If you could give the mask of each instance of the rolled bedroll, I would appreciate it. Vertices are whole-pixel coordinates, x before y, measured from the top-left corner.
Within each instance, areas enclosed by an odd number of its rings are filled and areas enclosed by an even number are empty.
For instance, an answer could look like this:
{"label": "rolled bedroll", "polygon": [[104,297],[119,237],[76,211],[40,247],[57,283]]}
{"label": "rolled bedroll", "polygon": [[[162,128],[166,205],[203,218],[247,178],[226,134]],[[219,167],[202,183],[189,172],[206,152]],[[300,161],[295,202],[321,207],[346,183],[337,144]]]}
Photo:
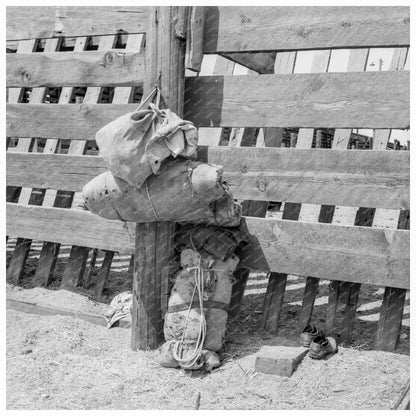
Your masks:
{"label": "rolled bedroll", "polygon": [[238,226],[241,219],[241,206],[235,202],[227,187],[222,180],[222,167],[201,162],[182,159],[168,162],[160,174],[150,176],[142,187],[136,188],[107,171],[98,176],[85,185],[82,192],[86,207],[93,213],[107,219],[119,220],[135,222],[172,221],[232,227]]}
{"label": "rolled bedroll", "polygon": [[[228,309],[232,293],[233,273],[239,261],[237,256],[233,255],[224,261],[218,260],[212,261],[204,276],[204,303],[206,326],[206,337],[203,347],[208,350],[217,351],[222,347],[225,335],[228,316]],[[197,301],[191,304],[191,296],[194,290],[195,284],[195,271],[184,268],[176,276],[169,300],[168,309],[165,316],[164,335],[166,341],[181,339],[184,331],[186,331],[185,338],[187,343],[195,343],[198,337],[199,324],[201,311]],[[188,318],[188,323],[185,330],[183,324]],[[184,253],[193,251],[188,249]]]}

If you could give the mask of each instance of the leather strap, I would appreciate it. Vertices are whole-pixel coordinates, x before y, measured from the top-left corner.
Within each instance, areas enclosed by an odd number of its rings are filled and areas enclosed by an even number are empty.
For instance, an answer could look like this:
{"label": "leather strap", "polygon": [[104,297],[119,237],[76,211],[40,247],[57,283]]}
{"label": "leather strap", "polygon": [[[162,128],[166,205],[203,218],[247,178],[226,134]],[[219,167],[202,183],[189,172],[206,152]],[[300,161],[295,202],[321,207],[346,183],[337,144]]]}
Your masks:
{"label": "leather strap", "polygon": [[[229,305],[222,302],[212,301],[208,300],[203,302],[203,305],[204,309],[218,309],[225,310],[227,313],[229,309]],[[176,312],[188,310],[189,308],[190,303],[188,302],[189,303],[184,303],[182,304],[169,306],[167,313],[174,313]],[[191,309],[196,309],[200,307],[199,302],[199,300],[193,300]]]}

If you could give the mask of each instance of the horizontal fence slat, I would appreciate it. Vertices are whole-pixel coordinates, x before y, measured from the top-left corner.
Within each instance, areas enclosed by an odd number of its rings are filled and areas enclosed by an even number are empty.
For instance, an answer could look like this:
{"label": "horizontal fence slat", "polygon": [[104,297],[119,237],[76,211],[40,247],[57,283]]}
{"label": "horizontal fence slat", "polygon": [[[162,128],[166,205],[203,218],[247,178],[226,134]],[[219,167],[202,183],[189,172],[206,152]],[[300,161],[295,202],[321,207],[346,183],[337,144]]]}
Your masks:
{"label": "horizontal fence slat", "polygon": [[[338,73],[279,75],[189,77],[186,82],[185,103],[185,118],[191,120],[199,127],[294,127],[319,128],[408,128],[410,123],[409,98],[409,71],[404,71],[391,72]],[[38,137],[83,140],[93,139],[98,129],[121,115],[136,109],[136,104],[75,104],[61,105],[39,104],[7,104],[7,137]]]}
{"label": "horizontal fence slat", "polygon": [[72,209],[42,207],[38,210],[33,210],[34,206],[6,203],[6,228],[8,236],[18,236],[22,234],[29,236],[34,240],[54,242],[69,245],[73,245],[85,247],[92,247],[105,250],[118,251],[125,253],[132,254],[134,249],[135,223],[129,223],[125,225],[120,221],[114,221],[101,218],[87,211]]}
{"label": "horizontal fence slat", "polygon": [[410,7],[207,7],[204,38],[204,54],[251,51],[296,50],[309,49],[371,47],[380,46],[389,47],[410,45]]}
{"label": "horizontal fence slat", "polygon": [[303,276],[307,275],[324,279],[335,280],[404,288],[408,289],[410,285],[409,277],[410,269],[409,251],[410,233],[400,230],[378,230],[368,227],[344,226],[339,225],[282,220],[247,218],[242,227],[250,237],[251,247],[245,251],[246,257],[242,265],[255,269],[264,270],[264,265],[267,264],[267,270]]}
{"label": "horizontal fence slat", "polygon": [[185,117],[200,127],[276,127],[337,128],[408,128],[410,123],[409,98],[409,71],[389,72],[380,72],[303,74],[275,75],[190,77],[186,80],[185,97]]}
{"label": "horizontal fence slat", "polygon": [[49,6],[7,6],[6,11],[6,32],[7,40],[19,40],[24,39],[47,38],[58,36],[91,36],[136,33],[145,33],[147,29],[149,7],[75,7],[61,6],[57,7]]}
{"label": "horizontal fence slat", "polygon": [[53,189],[65,191],[80,192],[85,184],[92,179],[107,170],[102,157],[96,156],[82,156],[55,154],[48,157],[40,153],[26,153],[19,154],[23,157],[16,157],[17,153],[11,153],[7,152],[6,155],[7,168],[6,172],[7,176],[7,186],[29,186],[34,188]]}
{"label": "horizontal fence slat", "polygon": [[143,84],[145,73],[144,53],[110,50],[104,51],[69,52],[19,54],[6,54],[6,71],[7,75],[6,82],[7,87],[56,87],[76,86],[80,87],[87,86],[130,86]]}
{"label": "horizontal fence slat", "polygon": [[[244,217],[241,228],[249,244],[243,255],[243,266],[254,269],[301,275],[310,275],[318,278],[333,279],[409,289],[409,231],[335,225],[331,224],[317,224],[283,220]],[[122,222],[106,220],[85,211],[22,205],[7,203],[6,229],[9,236],[18,237],[91,247],[108,250],[132,253],[134,249],[135,224],[130,223],[125,226]]]}
{"label": "horizontal fence slat", "polygon": [[[409,177],[410,157],[409,152],[377,151],[314,149],[200,147],[198,153],[200,160],[224,166],[224,178],[236,198],[244,200],[272,200],[332,205],[361,206],[394,209],[409,209]],[[38,153],[6,153],[7,167],[7,185],[63,190],[79,192],[88,181],[106,170],[103,158],[95,156],[49,155]]]}
{"label": "horizontal fence slat", "polygon": [[[224,166],[224,178],[236,198],[244,200],[283,201],[324,205],[335,205],[381,207],[388,205],[394,209],[408,209],[410,202],[409,190],[410,186],[409,170],[410,166],[410,152],[396,152],[388,151],[368,152],[348,150],[340,151],[328,149],[264,148],[232,148],[208,147],[206,161]],[[203,150],[200,149],[199,154],[201,159]]]}
{"label": "horizontal fence slat", "polygon": [[102,127],[108,123],[121,116],[136,109],[138,104],[61,104],[57,105],[51,104],[6,104],[7,119],[6,124],[7,136],[14,137],[31,137],[54,138],[78,140],[94,140],[96,132]]}

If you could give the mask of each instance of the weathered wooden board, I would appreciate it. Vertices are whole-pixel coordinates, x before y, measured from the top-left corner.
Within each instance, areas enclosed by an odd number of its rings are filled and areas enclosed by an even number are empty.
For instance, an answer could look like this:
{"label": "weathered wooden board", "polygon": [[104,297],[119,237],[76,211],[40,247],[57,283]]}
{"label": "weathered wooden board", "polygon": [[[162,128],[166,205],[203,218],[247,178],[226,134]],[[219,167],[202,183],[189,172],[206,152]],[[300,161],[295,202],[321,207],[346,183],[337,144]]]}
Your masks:
{"label": "weathered wooden board", "polygon": [[350,226],[340,226],[329,224],[304,223],[297,221],[290,221],[267,219],[261,219],[246,217],[242,227],[246,230],[250,243],[244,264],[254,269],[264,270],[265,263],[267,270],[276,271],[298,275],[307,275],[330,280],[334,279],[346,281],[405,288],[409,288],[409,233],[405,234],[395,230],[377,230],[364,227]]}
{"label": "weathered wooden board", "polygon": [[[244,267],[298,275],[309,275],[320,278],[348,281],[409,289],[409,231],[350,226],[340,226],[329,224],[317,224],[294,221],[245,217],[242,223],[242,229],[250,243],[244,256]],[[132,253],[134,249],[135,224],[124,225],[121,221],[106,220],[85,211],[22,205],[7,203],[6,218],[7,235],[17,237],[24,236],[31,239],[51,241],[128,253]]]}
{"label": "weathered wooden board", "polygon": [[381,128],[385,127],[404,128],[409,127],[409,73],[405,71],[389,72],[340,73],[238,76],[189,77],[186,82],[185,103],[185,118],[190,120],[200,127],[226,126],[231,127],[308,127],[312,128],[337,127],[343,128],[354,127]]}
{"label": "weathered wooden board", "polygon": [[105,250],[118,251],[132,254],[134,247],[135,223],[129,223],[127,228],[122,221],[116,221],[106,220],[94,215],[87,211],[62,208],[38,207],[37,211],[32,210],[33,206],[27,206],[10,203],[7,207],[6,215],[9,227],[7,235],[12,236],[18,236],[23,235],[28,238],[35,235],[37,240],[42,241],[47,241],[86,247],[92,247]]}
{"label": "weathered wooden board", "polygon": [[[408,128],[410,122],[409,101],[409,72],[405,71],[391,72],[337,73],[278,75],[190,77],[187,81],[185,97],[185,118],[190,120],[200,127],[291,127],[394,128]],[[136,104],[83,104],[77,105],[7,104],[7,136],[12,137],[26,136],[68,139],[92,139],[98,129],[121,115],[135,110]]]}
{"label": "weathered wooden board", "polygon": [[8,105],[7,114],[7,135],[11,137],[20,136],[24,136],[20,131],[26,131],[25,136],[81,140],[93,140],[97,131],[106,124],[112,121],[120,116],[133,111],[137,108],[137,104],[83,104],[41,105],[18,104],[14,105]]}
{"label": "weathered wooden board", "polygon": [[219,53],[253,51],[294,50],[310,49],[390,46],[409,45],[410,41],[410,7],[207,7],[206,12],[204,53]]}
{"label": "weathered wooden board", "polygon": [[196,72],[200,72],[203,58],[203,42],[205,18],[205,6],[195,7],[189,7],[189,21],[187,25],[186,42],[185,68]]}
{"label": "weathered wooden board", "polygon": [[[6,299],[6,308],[22,312],[45,316],[52,315],[60,315],[69,316],[87,321],[99,325],[106,326],[107,322],[104,316],[88,312],[64,308],[37,302],[25,301],[8,297]],[[131,322],[126,319],[120,319],[118,325],[120,327],[127,328],[131,326]]]}
{"label": "weathered wooden board", "polygon": [[[200,160],[224,166],[224,179],[237,199],[273,200],[322,204],[408,209],[409,205],[409,180],[410,158],[409,152],[342,150],[312,149],[199,147]],[[8,153],[6,157],[7,165],[7,186],[23,186],[81,192],[83,186],[94,177],[107,170],[101,157],[93,156],[52,155]]]}
{"label": "weathered wooden board", "polygon": [[7,75],[6,82],[7,87],[36,87],[45,86],[56,87],[76,86],[80,87],[87,86],[125,86],[142,85],[145,75],[145,69],[144,54],[139,52],[132,52],[117,50],[107,51],[66,52],[21,54],[6,54],[6,71]]}
{"label": "weathered wooden board", "polygon": [[13,40],[39,38],[45,38],[57,36],[91,36],[115,34],[140,33],[146,33],[148,16],[149,7],[131,7],[127,6],[117,7],[69,7],[65,6],[53,7],[23,6],[15,7],[10,5],[6,9],[6,32],[7,40]]}

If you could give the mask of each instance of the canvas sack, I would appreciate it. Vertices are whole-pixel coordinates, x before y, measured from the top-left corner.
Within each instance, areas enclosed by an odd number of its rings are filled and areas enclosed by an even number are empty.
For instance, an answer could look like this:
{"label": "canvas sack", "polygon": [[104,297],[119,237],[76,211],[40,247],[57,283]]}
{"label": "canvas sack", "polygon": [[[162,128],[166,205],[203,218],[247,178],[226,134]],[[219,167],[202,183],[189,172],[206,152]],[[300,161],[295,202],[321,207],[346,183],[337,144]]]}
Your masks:
{"label": "canvas sack", "polygon": [[106,165],[113,175],[122,179],[132,186],[140,188],[149,176],[158,174],[164,161],[170,156],[175,157],[179,155],[186,158],[196,158],[197,130],[192,122],[183,120],[169,109],[159,110],[160,92],[156,87],[142,102],[134,112],[126,114],[109,123],[97,132],[95,138]]}

